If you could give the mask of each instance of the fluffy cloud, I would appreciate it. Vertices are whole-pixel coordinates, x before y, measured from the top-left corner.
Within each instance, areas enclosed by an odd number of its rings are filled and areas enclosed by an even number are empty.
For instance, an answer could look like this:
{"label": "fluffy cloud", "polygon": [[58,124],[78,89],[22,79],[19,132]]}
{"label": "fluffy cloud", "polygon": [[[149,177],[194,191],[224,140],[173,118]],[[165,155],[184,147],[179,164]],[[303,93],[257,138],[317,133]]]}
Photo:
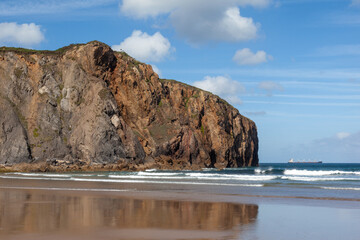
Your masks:
{"label": "fluffy cloud", "polygon": [[245,48],[237,51],[236,52],[233,58],[233,61],[240,65],[254,65],[266,62],[269,60],[272,60],[272,56],[267,54],[265,51],[258,51],[255,53],[253,53],[249,48]]}
{"label": "fluffy cloud", "polygon": [[346,138],[350,136],[351,134],[347,132],[340,132],[336,134],[336,137],[341,140]]}
{"label": "fluffy cloud", "polygon": [[283,91],[284,89],[282,85],[278,83],[271,81],[263,81],[258,84],[258,88],[259,88],[266,91],[268,96],[271,96],[273,93],[273,91]]}
{"label": "fluffy cloud", "polygon": [[40,26],[33,23],[27,24],[18,24],[14,22],[10,23],[6,22],[4,23],[0,23],[0,43],[3,44],[7,44],[24,46],[28,46],[40,43],[44,40],[44,36],[41,30]]}
{"label": "fluffy cloud", "polygon": [[120,4],[120,9],[122,13],[128,16],[129,16],[140,19],[140,18],[155,17],[161,14],[163,14],[168,13],[172,11],[178,6],[179,6],[183,5],[182,1],[171,0],[173,1],[166,0],[123,0],[121,6]]}
{"label": "fluffy cloud", "polygon": [[155,17],[161,14],[167,14],[177,10],[186,9],[193,7],[198,9],[202,8],[206,12],[210,8],[220,7],[221,8],[224,6],[246,6],[261,7],[265,7],[269,5],[271,1],[269,0],[225,0],[227,1],[219,0],[214,0],[210,1],[206,0],[195,0],[191,1],[177,0],[123,0],[121,6],[120,4],[120,9],[123,14],[137,18]]}
{"label": "fluffy cloud", "polygon": [[153,71],[158,74],[159,78],[160,76],[161,78],[162,74],[160,70],[157,66],[152,64]]}
{"label": "fluffy cloud", "polygon": [[236,81],[235,81],[228,77],[224,76],[217,76],[213,77],[209,76],[207,76],[201,81],[197,81],[193,83],[194,86],[213,93],[220,96],[221,97],[228,101],[232,104],[238,104],[236,105],[242,104],[242,102],[238,95],[244,93],[245,89],[243,85]]}
{"label": "fluffy cloud", "polygon": [[170,1],[166,0],[124,0],[120,6],[121,12],[125,15],[136,18],[142,18],[155,17],[161,15],[167,14],[171,22],[178,34],[185,38],[190,42],[195,44],[207,41],[231,41],[229,42],[245,41],[256,38],[260,25],[255,23],[252,18],[240,16],[239,6],[266,7],[270,2],[270,0],[214,0],[210,1],[206,0],[196,0],[192,1],[174,0]]}
{"label": "fluffy cloud", "polygon": [[[217,13],[211,17],[212,14],[198,14],[196,9],[190,9],[185,12],[176,11],[172,16],[173,24],[179,34],[190,42],[195,44],[210,40],[217,41],[226,41],[233,42],[250,40],[256,38],[259,25],[254,23],[252,18],[248,18],[240,16],[240,10],[236,7],[225,9],[221,14]],[[190,12],[191,17],[185,16]]]}
{"label": "fluffy cloud", "polygon": [[124,51],[133,57],[140,61],[148,62],[158,62],[162,60],[167,56],[168,56],[173,49],[168,39],[163,36],[159,31],[152,35],[149,35],[138,30],[135,30],[130,37],[126,38],[120,45],[116,45],[112,46],[112,49],[118,51]]}

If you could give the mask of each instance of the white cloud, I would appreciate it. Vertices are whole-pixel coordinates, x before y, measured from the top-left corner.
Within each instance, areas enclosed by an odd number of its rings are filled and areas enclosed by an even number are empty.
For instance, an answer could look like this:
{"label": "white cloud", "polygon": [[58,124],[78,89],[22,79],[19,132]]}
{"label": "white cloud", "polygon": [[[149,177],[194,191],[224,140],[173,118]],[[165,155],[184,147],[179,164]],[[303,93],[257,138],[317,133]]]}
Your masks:
{"label": "white cloud", "polygon": [[153,71],[158,74],[158,75],[160,78],[162,74],[160,70],[157,66],[152,64]]}
{"label": "white cloud", "polygon": [[214,0],[210,1],[206,0],[195,0],[191,1],[175,0],[170,1],[166,0],[124,0],[120,6],[121,12],[125,15],[139,19],[143,18],[154,17],[161,15],[168,15],[171,22],[178,34],[186,39],[191,43],[195,44],[208,41],[228,41],[233,42],[250,40],[256,38],[260,25],[255,23],[252,18],[240,16],[239,6],[267,7],[271,0]]}
{"label": "white cloud", "polygon": [[232,95],[245,92],[245,88],[239,82],[235,81],[228,77],[224,76],[217,76],[215,77],[207,76],[201,81],[195,81],[193,85],[197,87],[213,93],[219,95]]}
{"label": "white cloud", "polygon": [[346,138],[350,136],[351,134],[347,132],[340,132],[336,134],[336,137],[341,140]]}
{"label": "white cloud", "polygon": [[222,97],[231,104],[234,105],[239,105],[243,104],[243,102],[240,98],[240,97],[233,95],[229,95]]}
{"label": "white cloud", "polygon": [[196,9],[185,10],[183,11],[178,10],[171,15],[172,23],[179,34],[190,42],[195,44],[205,42],[209,40],[216,41],[224,41],[233,42],[250,40],[256,38],[259,25],[254,23],[252,18],[248,18],[240,16],[240,10],[236,7],[230,7],[232,8],[225,9],[221,12],[198,14]]}
{"label": "white cloud", "polygon": [[209,8],[215,6],[219,7],[224,6],[246,6],[261,7],[265,7],[269,5],[271,1],[269,0],[225,0],[227,1],[219,0],[214,0],[210,1],[206,0],[194,0],[192,1],[184,0],[123,0],[120,5],[120,9],[123,14],[136,18],[142,18],[155,17],[162,14],[168,14],[174,11],[179,10],[186,8],[193,7],[198,9],[202,8],[205,12]]}
{"label": "white cloud", "polygon": [[255,53],[253,53],[249,48],[245,48],[237,51],[236,52],[233,58],[233,61],[240,65],[254,65],[266,62],[269,60],[272,60],[272,56],[267,54],[265,51],[258,51]]}
{"label": "white cloud", "polygon": [[25,24],[18,24],[14,22],[9,23],[7,22],[3,22],[5,23],[0,23],[0,43],[3,44],[7,44],[23,46],[28,46],[40,43],[44,40],[44,36],[41,30],[40,26],[33,23]]}
{"label": "white cloud", "polygon": [[282,85],[278,83],[271,81],[263,81],[258,84],[258,88],[259,88],[266,91],[267,93],[267,95],[271,96],[273,93],[273,91],[283,91],[284,89]]}
{"label": "white cloud", "polygon": [[165,0],[123,0],[121,6],[120,4],[120,9],[122,13],[128,16],[131,16],[135,18],[140,18],[155,17],[161,14],[165,14],[170,12],[174,10],[177,6],[182,5],[181,1],[171,0],[173,1]]}
{"label": "white cloud", "polygon": [[193,83],[194,86],[213,93],[220,96],[221,97],[228,101],[232,104],[238,104],[236,105],[242,104],[242,102],[238,95],[244,93],[245,91],[245,87],[241,84],[239,82],[235,81],[228,77],[224,76],[217,76],[213,77],[209,76],[206,76],[202,81],[197,81]]}
{"label": "white cloud", "polygon": [[112,49],[118,51],[124,51],[133,57],[140,61],[148,62],[158,62],[162,60],[169,55],[174,48],[172,48],[170,43],[168,39],[163,36],[159,31],[152,35],[149,35],[138,30],[135,30],[130,37],[126,38],[120,45],[116,45],[112,46]]}

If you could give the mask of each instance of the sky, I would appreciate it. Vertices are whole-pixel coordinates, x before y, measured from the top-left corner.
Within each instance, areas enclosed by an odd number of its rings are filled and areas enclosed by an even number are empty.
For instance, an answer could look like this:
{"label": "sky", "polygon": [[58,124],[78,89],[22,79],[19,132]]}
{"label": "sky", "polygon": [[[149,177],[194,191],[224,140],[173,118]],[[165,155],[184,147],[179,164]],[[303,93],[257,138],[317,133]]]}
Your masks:
{"label": "sky", "polygon": [[174,79],[212,92],[222,97],[239,110],[241,114],[253,120],[258,127],[260,162],[286,162],[291,158],[298,160],[321,160],[325,162],[345,162],[360,163],[360,0],[86,0],[0,0],[0,46],[7,46],[54,50],[72,43],[84,43],[94,40],[102,41],[118,51],[125,51],[138,60],[152,65],[161,78]]}

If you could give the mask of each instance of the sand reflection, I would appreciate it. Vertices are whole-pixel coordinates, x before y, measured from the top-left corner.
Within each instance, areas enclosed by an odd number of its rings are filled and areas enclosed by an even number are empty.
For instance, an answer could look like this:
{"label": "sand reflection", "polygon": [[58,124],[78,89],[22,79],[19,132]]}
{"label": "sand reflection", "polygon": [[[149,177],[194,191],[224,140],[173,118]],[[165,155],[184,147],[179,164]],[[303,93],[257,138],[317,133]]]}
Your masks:
{"label": "sand reflection", "polygon": [[137,199],[115,196],[106,196],[52,192],[9,190],[1,190],[0,195],[0,239],[7,239],[61,239],[65,237],[69,239],[82,239],[85,233],[87,239],[238,239],[241,232],[253,225],[258,215],[258,205],[211,202],[177,201],[169,200]]}

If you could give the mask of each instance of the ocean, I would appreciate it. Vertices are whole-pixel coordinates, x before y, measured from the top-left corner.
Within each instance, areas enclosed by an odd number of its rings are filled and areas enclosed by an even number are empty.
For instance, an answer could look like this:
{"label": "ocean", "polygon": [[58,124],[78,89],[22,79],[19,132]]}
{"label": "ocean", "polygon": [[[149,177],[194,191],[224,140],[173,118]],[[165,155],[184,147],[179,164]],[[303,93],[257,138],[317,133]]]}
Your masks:
{"label": "ocean", "polygon": [[358,240],[360,235],[360,230],[356,225],[360,220],[360,164],[297,164],[263,163],[258,167],[236,168],[220,170],[212,169],[204,169],[200,171],[172,171],[151,169],[140,172],[85,172],[63,173],[0,173],[0,240],[33,240],[59,239],[81,240],[111,239],[196,240],[234,240],[245,239],[254,240],[321,239],[334,240],[341,239]]}
{"label": "ocean", "polygon": [[[125,190],[121,188],[133,184],[139,184],[143,187],[131,188],[131,191],[168,191],[172,190],[192,192],[192,189],[197,192],[204,192],[224,194],[241,194],[261,196],[275,196],[317,198],[360,199],[360,164],[350,164],[328,163],[319,164],[303,163],[288,164],[274,163],[263,163],[258,167],[232,168],[220,170],[214,169],[204,169],[201,171],[178,171],[150,169],[142,172],[104,172],[82,173],[9,173],[1,174],[0,179],[41,180],[54,181],[103,183],[104,188],[94,189],[97,191],[110,191]],[[107,186],[106,183],[113,183]],[[199,186],[202,188],[195,188]]]}

